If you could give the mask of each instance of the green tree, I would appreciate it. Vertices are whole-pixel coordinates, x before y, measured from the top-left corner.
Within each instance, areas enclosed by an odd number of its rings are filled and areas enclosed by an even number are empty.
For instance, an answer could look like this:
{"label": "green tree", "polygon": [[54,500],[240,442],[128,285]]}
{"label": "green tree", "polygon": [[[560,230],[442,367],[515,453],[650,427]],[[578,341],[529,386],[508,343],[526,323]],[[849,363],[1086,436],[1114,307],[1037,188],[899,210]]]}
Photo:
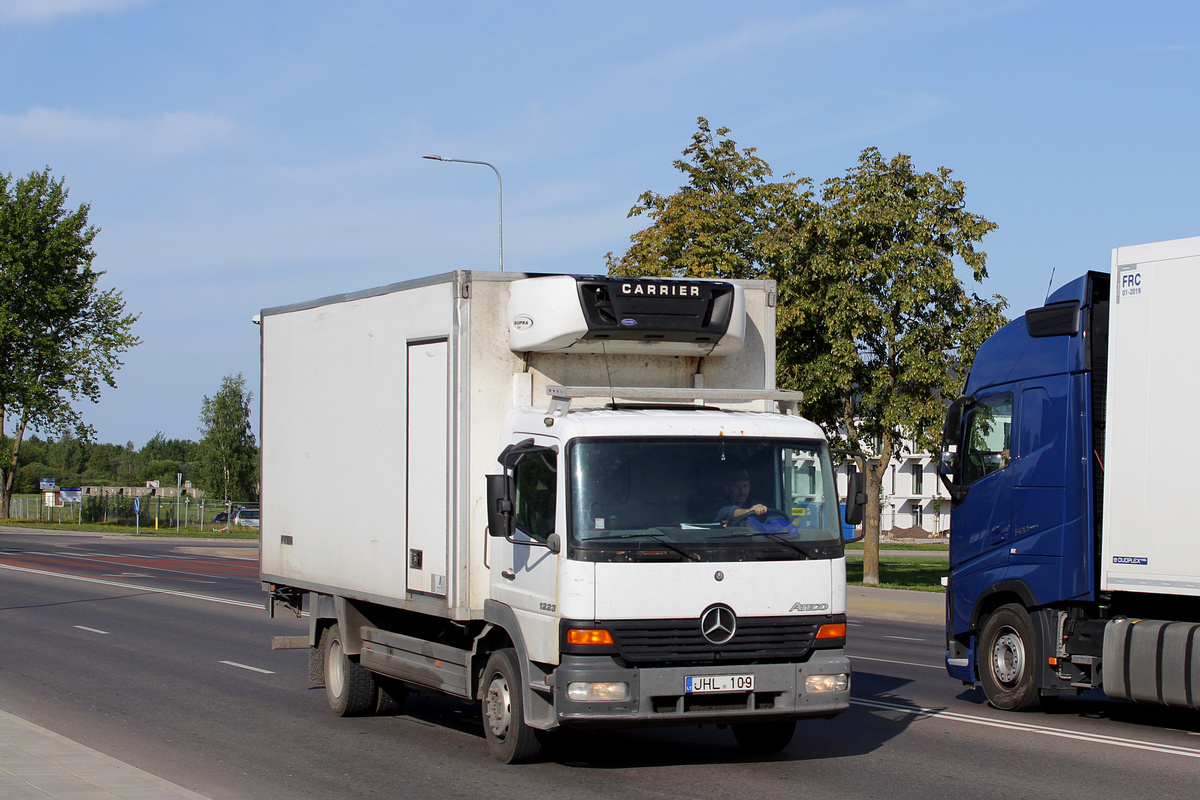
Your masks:
{"label": "green tree", "polygon": [[614,275],[683,276],[730,279],[763,278],[773,271],[773,257],[786,251],[778,243],[789,241],[809,217],[814,207],[808,178],[794,179],[790,173],[779,181],[769,180],[773,174],[768,164],[755,154],[755,148],[738,149],[727,128],[718,128],[714,135],[707,120],[701,117],[691,143],[683,152],[685,159],[676,160],[673,165],[685,175],[688,182],[673,194],[665,197],[649,190],[641,195],[628,217],[647,215],[652,224],[632,236],[630,248],[619,258],[606,254],[608,271]]}
{"label": "green tree", "polygon": [[986,278],[986,254],[974,246],[996,225],[964,209],[965,186],[944,167],[933,173],[917,173],[907,155],[885,161],[873,147],[863,151],[856,167],[823,185],[820,198],[814,199],[808,179],[768,180],[773,172],[750,148],[740,151],[722,127],[713,135],[703,117],[691,143],[675,166],[688,177],[687,183],[668,198],[646,191],[629,215],[649,214],[652,225],[632,236],[629,250],[619,258],[606,255],[610,274],[743,278],[769,277],[777,281],[777,384],[805,392],[801,412],[824,427],[832,441],[869,453],[864,582],[877,583],[883,472],[909,439],[920,449],[933,449],[947,399],[957,395],[977,346],[1003,323],[1004,298],[983,299],[965,289],[955,267],[968,269],[976,283]]}
{"label": "green tree", "polygon": [[0,460],[0,517],[7,516],[17,474],[22,439],[31,430],[89,438],[93,432],[72,403],[83,399],[98,402],[102,384],[113,386],[122,353],[141,342],[130,332],[137,315],[127,314],[121,294],[114,290],[100,291],[96,285],[103,272],[92,269],[95,252],[91,246],[99,230],[88,224],[89,205],[83,204],[73,211],[66,207],[68,193],[62,179],[53,179],[48,168],[14,181],[11,175],[0,174],[0,444],[6,453]]}
{"label": "green tree", "polygon": [[156,432],[155,436],[148,441],[140,451],[140,455],[148,461],[165,460],[184,462],[191,460],[193,452],[197,446],[194,441],[183,439],[167,439],[162,432]]}
{"label": "green tree", "polygon": [[883,475],[892,458],[901,454],[908,440],[920,451],[935,450],[948,399],[957,396],[978,345],[1004,322],[1005,299],[995,296],[987,300],[967,291],[955,268],[962,266],[977,284],[986,278],[986,254],[975,246],[997,225],[965,209],[965,185],[943,166],[934,172],[919,172],[903,153],[887,161],[875,148],[867,148],[846,175],[823,183],[819,210],[792,245],[787,269],[780,273],[778,363],[781,382],[804,390],[803,413],[822,424],[831,437],[870,455],[866,470],[868,505],[865,518],[864,583],[878,583],[878,553]]}
{"label": "green tree", "polygon": [[205,491],[228,502],[233,501],[256,500],[258,496],[257,449],[250,422],[252,394],[246,391],[244,377],[239,375],[224,377],[219,390],[213,398],[203,397],[201,416],[201,438],[197,451],[198,482]]}

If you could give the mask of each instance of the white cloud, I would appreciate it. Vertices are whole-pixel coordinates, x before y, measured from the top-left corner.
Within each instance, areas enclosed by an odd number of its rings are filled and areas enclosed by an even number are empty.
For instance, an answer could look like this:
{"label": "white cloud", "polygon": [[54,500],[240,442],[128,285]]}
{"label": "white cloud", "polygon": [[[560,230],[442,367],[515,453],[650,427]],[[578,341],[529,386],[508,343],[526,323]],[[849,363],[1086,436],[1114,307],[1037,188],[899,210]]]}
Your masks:
{"label": "white cloud", "polygon": [[0,115],[0,143],[11,145],[23,143],[71,148],[108,154],[165,159],[201,152],[228,142],[238,128],[232,120],[215,115],[189,112],[170,112],[148,119],[99,118],[86,116],[73,111],[34,108],[19,116]]}
{"label": "white cloud", "polygon": [[1161,52],[1165,53],[1176,52],[1187,52],[1194,49],[1193,43],[1181,43],[1175,44],[1147,46],[1139,47],[1138,52]]}
{"label": "white cloud", "polygon": [[0,0],[0,20],[12,22],[44,22],[63,17],[84,15],[94,13],[113,13],[139,6],[146,5],[154,0]]}

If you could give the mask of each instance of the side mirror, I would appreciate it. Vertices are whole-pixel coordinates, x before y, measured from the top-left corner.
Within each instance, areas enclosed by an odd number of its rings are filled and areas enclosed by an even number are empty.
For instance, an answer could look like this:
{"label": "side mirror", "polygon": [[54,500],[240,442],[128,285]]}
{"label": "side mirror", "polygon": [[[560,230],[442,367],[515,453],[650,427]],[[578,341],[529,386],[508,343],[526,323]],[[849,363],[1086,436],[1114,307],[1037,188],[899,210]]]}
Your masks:
{"label": "side mirror", "polygon": [[959,447],[961,443],[963,417],[972,405],[972,398],[960,397],[949,406],[943,429],[938,470],[939,477],[951,496],[952,502],[957,503],[961,502],[967,493],[960,481],[960,473],[961,461],[959,457]]}
{"label": "side mirror", "polygon": [[496,537],[510,538],[515,528],[513,497],[515,493],[514,481],[508,473],[486,475],[487,507],[488,529],[489,535]]}
{"label": "side mirror", "polygon": [[556,533],[551,533],[545,542],[518,540],[513,538],[516,528],[514,509],[515,482],[512,476],[507,473],[486,475],[488,532],[490,536],[504,538],[511,542],[532,546],[545,547],[555,554],[561,551],[561,537]]}
{"label": "side mirror", "polygon": [[845,520],[848,525],[856,526],[862,523],[867,502],[865,475],[859,471],[849,475]]}

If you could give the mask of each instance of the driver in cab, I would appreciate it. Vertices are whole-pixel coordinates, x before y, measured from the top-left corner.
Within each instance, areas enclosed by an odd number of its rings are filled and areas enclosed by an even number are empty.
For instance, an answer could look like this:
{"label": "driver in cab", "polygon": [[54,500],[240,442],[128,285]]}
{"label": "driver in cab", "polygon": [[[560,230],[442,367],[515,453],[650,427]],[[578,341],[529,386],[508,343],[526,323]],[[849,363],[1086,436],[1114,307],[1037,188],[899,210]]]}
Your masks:
{"label": "driver in cab", "polygon": [[760,503],[751,503],[749,499],[751,487],[751,483],[748,472],[743,469],[735,469],[728,474],[723,485],[723,490],[725,497],[725,504],[716,512],[714,521],[729,524],[735,524],[740,522],[749,515],[759,515],[767,512],[768,507]]}

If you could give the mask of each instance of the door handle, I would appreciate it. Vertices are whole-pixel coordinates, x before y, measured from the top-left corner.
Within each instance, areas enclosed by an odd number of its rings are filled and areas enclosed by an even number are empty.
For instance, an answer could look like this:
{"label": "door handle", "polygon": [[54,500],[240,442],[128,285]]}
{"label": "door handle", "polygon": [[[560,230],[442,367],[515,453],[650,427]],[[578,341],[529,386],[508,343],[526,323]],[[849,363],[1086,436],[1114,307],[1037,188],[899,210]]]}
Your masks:
{"label": "door handle", "polygon": [[515,580],[515,573],[509,570],[502,570],[501,575],[504,579],[509,580]]}
{"label": "door handle", "polygon": [[1006,540],[1009,530],[1007,526],[1002,527],[998,527],[992,530],[989,536],[989,544],[998,544],[1002,543]]}

